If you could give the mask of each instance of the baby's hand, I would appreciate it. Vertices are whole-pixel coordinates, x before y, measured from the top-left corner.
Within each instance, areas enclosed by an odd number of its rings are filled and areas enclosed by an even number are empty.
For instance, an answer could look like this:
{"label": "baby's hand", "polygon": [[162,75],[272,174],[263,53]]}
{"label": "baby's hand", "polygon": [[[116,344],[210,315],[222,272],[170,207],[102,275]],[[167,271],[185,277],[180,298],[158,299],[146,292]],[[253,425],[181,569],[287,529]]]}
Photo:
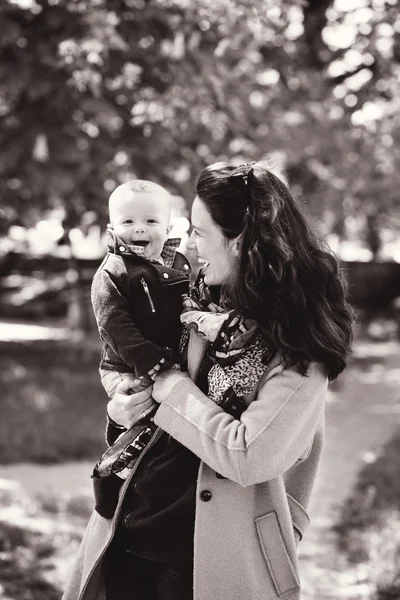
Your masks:
{"label": "baby's hand", "polygon": [[147,375],[140,377],[135,378],[134,375],[125,375],[123,381],[127,385],[123,387],[128,391],[129,394],[133,394],[138,393],[144,390],[153,385],[153,380]]}
{"label": "baby's hand", "polygon": [[148,373],[151,378],[154,379],[154,378],[158,373],[165,362],[165,358],[162,358],[159,363],[154,366]]}
{"label": "baby's hand", "polygon": [[153,380],[149,375],[145,375],[135,380],[134,385],[131,386],[131,393],[134,394],[142,391],[153,385]]}

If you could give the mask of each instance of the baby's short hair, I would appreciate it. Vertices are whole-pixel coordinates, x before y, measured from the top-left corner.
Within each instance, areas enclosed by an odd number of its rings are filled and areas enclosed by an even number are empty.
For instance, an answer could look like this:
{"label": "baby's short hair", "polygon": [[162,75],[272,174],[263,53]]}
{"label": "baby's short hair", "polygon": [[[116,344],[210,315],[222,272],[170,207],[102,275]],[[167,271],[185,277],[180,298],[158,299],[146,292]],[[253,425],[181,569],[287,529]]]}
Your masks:
{"label": "baby's short hair", "polygon": [[123,191],[125,189],[133,192],[144,193],[150,193],[155,191],[162,192],[168,195],[168,193],[163,187],[156,183],[145,180],[132,180],[127,182],[126,182],[117,187],[115,191],[119,190]]}
{"label": "baby's short hair", "polygon": [[110,196],[109,201],[110,206],[114,200],[125,193],[133,192],[134,193],[154,193],[163,194],[170,199],[170,194],[160,185],[150,181],[137,179],[138,180],[131,180],[121,184],[114,190]]}

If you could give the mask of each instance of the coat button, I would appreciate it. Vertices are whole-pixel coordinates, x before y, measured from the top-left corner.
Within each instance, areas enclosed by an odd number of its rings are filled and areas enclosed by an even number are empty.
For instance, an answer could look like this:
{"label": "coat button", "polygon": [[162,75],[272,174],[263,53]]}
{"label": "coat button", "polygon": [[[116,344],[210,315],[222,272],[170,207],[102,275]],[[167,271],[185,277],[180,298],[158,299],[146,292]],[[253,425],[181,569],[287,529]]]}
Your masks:
{"label": "coat button", "polygon": [[169,278],[169,277],[168,273],[164,272],[163,275],[163,276],[165,279]]}
{"label": "coat button", "polygon": [[210,501],[212,497],[212,493],[208,490],[202,490],[200,494],[200,499],[205,502],[206,502]]}
{"label": "coat button", "polygon": [[126,248],[124,246],[120,246],[119,249],[121,252],[125,252]]}
{"label": "coat button", "polygon": [[190,267],[186,264],[184,264],[184,270],[188,270],[189,268]]}

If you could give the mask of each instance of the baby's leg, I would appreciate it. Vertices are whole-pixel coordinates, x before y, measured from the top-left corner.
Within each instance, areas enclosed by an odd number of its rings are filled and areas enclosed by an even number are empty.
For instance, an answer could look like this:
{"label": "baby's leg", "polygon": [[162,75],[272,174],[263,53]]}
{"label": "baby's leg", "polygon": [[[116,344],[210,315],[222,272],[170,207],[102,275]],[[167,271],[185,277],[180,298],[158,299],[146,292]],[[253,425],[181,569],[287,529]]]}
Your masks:
{"label": "baby's leg", "polygon": [[125,379],[128,375],[134,378],[133,374],[123,373],[116,371],[111,371],[103,369],[99,369],[100,379],[101,377],[101,382],[109,398],[112,399],[115,393],[118,384]]}
{"label": "baby's leg", "polygon": [[[138,457],[147,444],[156,428],[153,420],[155,409],[148,413],[139,415],[136,421],[129,429],[124,431],[106,451],[95,466],[92,477],[94,485],[95,505],[96,511],[102,516],[108,519],[112,517],[118,502],[118,493],[121,483],[129,474],[130,470],[135,463]],[[153,384],[153,380],[149,377],[143,377],[139,381],[130,373],[122,373],[115,371],[100,370],[101,381],[109,397],[113,398],[117,387],[120,382],[129,377],[132,381],[132,392],[139,392]]]}
{"label": "baby's leg", "polygon": [[106,477],[112,474],[124,479],[128,476],[129,472],[142,452],[149,442],[156,429],[153,418],[154,412],[150,415],[139,416],[138,420],[127,430],[122,433],[109,448],[105,451],[100,460],[96,465],[93,474],[94,477]]}
{"label": "baby's leg", "polygon": [[[128,473],[127,468],[131,468],[136,459],[147,444],[156,428],[153,418],[157,408],[156,404],[153,409],[139,414],[128,430],[124,430],[120,435],[106,451],[95,467],[94,475],[97,477],[104,477],[113,473],[124,480]],[[101,370],[100,372],[102,383],[109,397],[112,398],[119,383],[128,378],[132,381],[132,399],[135,400],[135,393],[138,393],[152,385],[153,381],[150,376],[146,376],[135,379],[134,375],[130,373],[122,373],[115,371],[105,371]]]}

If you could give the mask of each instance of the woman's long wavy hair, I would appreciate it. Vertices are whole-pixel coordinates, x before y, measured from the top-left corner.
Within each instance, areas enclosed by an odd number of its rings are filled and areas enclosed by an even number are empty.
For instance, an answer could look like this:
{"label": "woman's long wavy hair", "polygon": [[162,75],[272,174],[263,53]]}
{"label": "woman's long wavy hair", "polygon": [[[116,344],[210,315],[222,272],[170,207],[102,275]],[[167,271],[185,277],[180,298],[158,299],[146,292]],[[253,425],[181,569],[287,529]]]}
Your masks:
{"label": "woman's long wavy hair", "polygon": [[285,184],[260,161],[251,165],[233,166],[227,163],[216,163],[204,169],[197,182],[197,195],[205,205],[213,220],[227,239],[239,237],[240,247],[238,266],[223,289],[224,304],[244,316],[256,319],[271,349],[282,351],[287,366],[296,366],[305,374],[311,360],[325,365],[329,380],[335,379],[346,366],[351,347],[353,315],[351,307],[346,301],[346,286],[336,258],[312,228]]}

